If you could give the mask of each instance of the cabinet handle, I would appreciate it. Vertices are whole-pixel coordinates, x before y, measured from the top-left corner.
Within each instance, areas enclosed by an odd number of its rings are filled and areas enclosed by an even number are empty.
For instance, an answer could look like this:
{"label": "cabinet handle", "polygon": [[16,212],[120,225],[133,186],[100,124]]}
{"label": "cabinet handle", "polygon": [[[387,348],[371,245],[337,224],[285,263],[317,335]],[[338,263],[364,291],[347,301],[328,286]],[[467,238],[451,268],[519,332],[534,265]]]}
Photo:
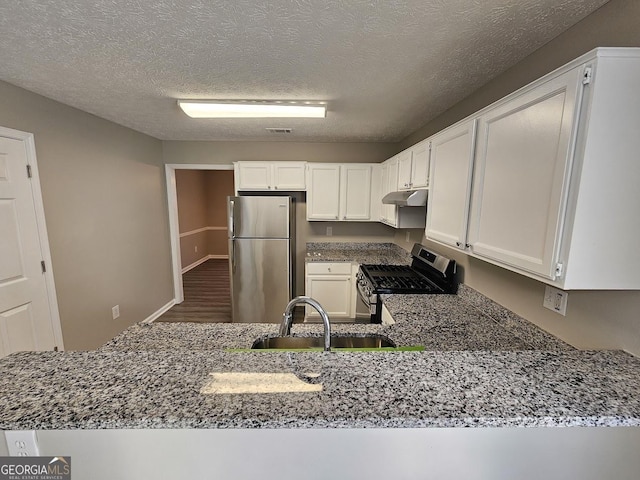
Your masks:
{"label": "cabinet handle", "polygon": [[462,246],[461,242],[456,242],[456,244],[459,248],[460,247]]}
{"label": "cabinet handle", "polygon": [[471,246],[471,245],[467,243],[466,245],[465,243],[465,247],[467,248],[470,248]]}
{"label": "cabinet handle", "polygon": [[274,188],[276,191],[278,187],[276,186],[274,186]]}

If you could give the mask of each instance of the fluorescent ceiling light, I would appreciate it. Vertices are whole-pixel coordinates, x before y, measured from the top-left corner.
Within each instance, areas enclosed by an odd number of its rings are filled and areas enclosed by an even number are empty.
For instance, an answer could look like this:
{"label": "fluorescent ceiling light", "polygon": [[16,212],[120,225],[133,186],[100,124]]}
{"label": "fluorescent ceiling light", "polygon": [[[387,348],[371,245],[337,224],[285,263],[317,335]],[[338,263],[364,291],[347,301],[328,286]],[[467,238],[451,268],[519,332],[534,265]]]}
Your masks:
{"label": "fluorescent ceiling light", "polygon": [[178,100],[178,104],[187,115],[193,118],[324,118],[326,114],[326,103],[320,102],[262,101],[215,101],[193,100]]}

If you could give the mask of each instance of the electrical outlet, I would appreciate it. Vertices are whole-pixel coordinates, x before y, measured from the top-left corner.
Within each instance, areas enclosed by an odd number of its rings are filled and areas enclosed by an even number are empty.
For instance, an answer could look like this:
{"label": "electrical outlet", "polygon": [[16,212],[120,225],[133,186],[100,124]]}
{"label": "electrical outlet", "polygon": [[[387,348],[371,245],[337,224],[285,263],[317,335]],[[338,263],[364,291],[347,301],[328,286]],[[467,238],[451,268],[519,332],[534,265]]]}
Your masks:
{"label": "electrical outlet", "polygon": [[410,241],[410,232],[408,231],[406,231],[406,236],[405,240],[408,244]]}
{"label": "electrical outlet", "polygon": [[198,251],[198,246],[197,245],[194,247],[195,249],[196,254]]}
{"label": "electrical outlet", "polygon": [[118,318],[120,316],[120,312],[119,305],[114,305],[116,306],[112,307],[112,317],[114,320]]}
{"label": "electrical outlet", "polygon": [[327,228],[326,226],[326,235],[328,236],[332,236],[332,227],[328,226]]}
{"label": "electrical outlet", "polygon": [[544,307],[549,309],[566,317],[566,312],[568,300],[568,292],[549,286],[545,286],[545,292],[543,304]]}
{"label": "electrical outlet", "polygon": [[10,456],[30,456],[32,457],[39,456],[39,448],[37,443],[36,432],[34,431],[5,431],[5,436]]}

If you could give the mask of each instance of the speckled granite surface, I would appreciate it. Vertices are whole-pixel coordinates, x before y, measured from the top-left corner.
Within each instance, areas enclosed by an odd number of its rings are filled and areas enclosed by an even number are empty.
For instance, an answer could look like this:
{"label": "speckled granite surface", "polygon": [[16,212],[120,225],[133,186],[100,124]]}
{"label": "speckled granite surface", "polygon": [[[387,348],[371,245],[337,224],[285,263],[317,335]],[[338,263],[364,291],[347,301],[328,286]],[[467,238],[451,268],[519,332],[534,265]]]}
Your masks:
{"label": "speckled granite surface", "polygon": [[[459,295],[387,295],[384,300],[396,323],[388,326],[376,325],[332,324],[332,332],[336,334],[358,334],[377,333],[387,336],[399,346],[422,345],[428,350],[446,351],[457,350],[571,350],[572,347],[487,299],[468,287],[461,286]],[[105,350],[211,350],[229,348],[249,348],[256,338],[278,334],[278,324],[217,324],[155,323],[134,325],[101,348]],[[320,335],[323,330],[321,324],[294,324],[291,331],[295,335]],[[482,309],[482,298],[491,308],[486,315]]]}
{"label": "speckled granite surface", "polygon": [[[220,351],[95,351],[91,352],[25,353],[11,355],[0,362],[0,429],[197,428],[314,428],[407,427],[587,426],[640,425],[640,360],[622,352],[406,352],[384,353],[227,353]],[[201,394],[200,390],[214,372],[319,373],[322,390],[317,392],[253,394]]]}
{"label": "speckled granite surface", "polygon": [[347,262],[377,264],[407,264],[411,263],[411,255],[399,246],[391,243],[319,243],[307,243],[307,252],[306,261],[309,262],[340,262],[345,261]]}
{"label": "speckled granite surface", "polygon": [[[340,353],[225,352],[225,348],[247,348],[258,337],[277,334],[277,324],[208,324],[164,323],[134,325],[95,352],[35,352],[15,354],[0,360],[0,429],[155,428],[294,428],[568,426],[640,426],[640,359],[619,351],[593,352],[578,351],[462,284],[458,295],[388,295],[384,301],[397,323],[393,325],[333,325],[334,333],[381,333],[401,345],[425,345],[426,352]],[[319,374],[320,391],[292,393],[201,394],[201,390],[211,382],[211,373],[231,372],[272,373]],[[328,254],[321,260],[407,263],[393,247],[384,248],[379,257],[357,257],[353,251],[341,260],[337,253]],[[294,324],[295,335],[320,335],[322,326]]]}

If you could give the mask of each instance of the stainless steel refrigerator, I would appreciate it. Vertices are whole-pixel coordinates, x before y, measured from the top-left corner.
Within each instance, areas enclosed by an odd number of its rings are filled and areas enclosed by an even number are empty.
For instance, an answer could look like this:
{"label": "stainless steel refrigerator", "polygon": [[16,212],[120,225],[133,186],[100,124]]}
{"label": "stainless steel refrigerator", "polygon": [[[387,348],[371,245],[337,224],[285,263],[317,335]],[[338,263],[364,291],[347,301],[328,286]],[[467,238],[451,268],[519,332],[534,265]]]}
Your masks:
{"label": "stainless steel refrigerator", "polygon": [[239,196],[228,198],[229,230],[229,258],[232,312],[233,322],[248,323],[280,323],[287,303],[292,297],[294,281],[294,205],[292,197],[284,196]]}

